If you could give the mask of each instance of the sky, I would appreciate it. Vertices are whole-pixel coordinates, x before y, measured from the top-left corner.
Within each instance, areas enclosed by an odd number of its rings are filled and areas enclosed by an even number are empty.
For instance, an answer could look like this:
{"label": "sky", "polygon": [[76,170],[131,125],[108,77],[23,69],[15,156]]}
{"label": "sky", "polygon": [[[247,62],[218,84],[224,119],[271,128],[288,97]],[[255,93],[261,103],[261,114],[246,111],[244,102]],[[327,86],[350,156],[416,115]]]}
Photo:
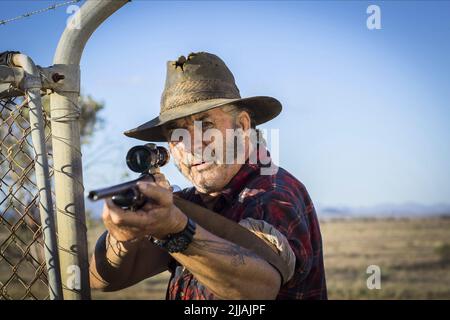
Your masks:
{"label": "sky", "polygon": [[[217,1],[132,1],[114,14],[93,34],[84,51],[81,63],[81,84],[83,92],[105,103],[101,116],[105,119],[104,127],[98,129],[91,144],[83,148],[85,190],[89,190],[134,177],[125,166],[125,155],[128,149],[141,142],[126,137],[121,133],[157,116],[165,79],[166,61],[197,51],[206,51],[219,55],[233,72],[242,96],[268,95],[277,98],[284,107],[279,117],[265,124],[261,128],[279,130],[279,165],[295,175],[307,188],[315,204],[322,206],[370,206],[387,203],[450,204],[450,2],[442,1],[349,1],[343,2],[263,1],[233,2]],[[0,26],[0,50],[18,50],[31,56],[37,65],[49,66],[69,15],[64,7]],[[2,1],[0,5],[0,20],[52,5],[55,1]],[[381,13],[381,30],[368,30],[366,22],[370,14],[365,11],[370,4],[378,5]],[[184,187],[190,185],[170,163],[162,170],[172,183]]]}

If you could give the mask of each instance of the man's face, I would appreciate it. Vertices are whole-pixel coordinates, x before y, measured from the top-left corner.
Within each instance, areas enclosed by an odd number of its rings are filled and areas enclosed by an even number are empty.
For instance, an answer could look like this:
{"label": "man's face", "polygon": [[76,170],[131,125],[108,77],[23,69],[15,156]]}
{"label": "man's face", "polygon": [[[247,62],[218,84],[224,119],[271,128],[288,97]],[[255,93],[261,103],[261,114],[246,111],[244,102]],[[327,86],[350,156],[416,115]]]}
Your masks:
{"label": "man's face", "polygon": [[[234,145],[234,141],[227,141],[227,128],[229,134],[232,129],[241,128],[235,117],[220,108],[216,108],[211,110],[171,122],[165,128],[165,132],[168,139],[169,148],[176,165],[183,175],[192,182],[198,191],[202,193],[213,194],[222,190],[231,179],[238,171],[242,164],[241,162],[225,160],[227,147],[230,148],[230,143]],[[215,132],[215,137],[208,136],[208,133]],[[179,132],[187,134],[180,138]]]}

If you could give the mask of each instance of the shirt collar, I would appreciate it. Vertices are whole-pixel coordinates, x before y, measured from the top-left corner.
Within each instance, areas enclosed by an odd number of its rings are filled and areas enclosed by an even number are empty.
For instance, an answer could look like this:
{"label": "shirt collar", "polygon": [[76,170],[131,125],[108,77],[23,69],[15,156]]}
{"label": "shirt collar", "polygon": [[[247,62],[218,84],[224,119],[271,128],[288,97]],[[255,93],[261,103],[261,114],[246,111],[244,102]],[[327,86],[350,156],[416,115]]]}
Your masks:
{"label": "shirt collar", "polygon": [[244,188],[248,183],[255,175],[260,174],[261,167],[270,166],[271,162],[270,154],[266,147],[262,145],[258,144],[257,148],[253,152],[242,166],[238,172],[230,181],[226,186],[221,193],[221,196],[230,204]]}

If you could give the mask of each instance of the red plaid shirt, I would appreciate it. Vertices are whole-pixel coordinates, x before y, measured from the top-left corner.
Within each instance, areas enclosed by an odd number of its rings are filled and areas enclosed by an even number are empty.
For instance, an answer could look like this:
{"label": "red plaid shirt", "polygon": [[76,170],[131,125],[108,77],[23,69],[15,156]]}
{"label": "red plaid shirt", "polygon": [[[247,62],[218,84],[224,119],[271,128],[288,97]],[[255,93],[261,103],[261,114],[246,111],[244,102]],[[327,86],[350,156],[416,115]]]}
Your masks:
{"label": "red plaid shirt", "polygon": [[[284,169],[278,168],[277,174],[269,175],[260,175],[261,164],[251,164],[247,161],[224,189],[214,207],[214,211],[236,222],[248,217],[265,220],[286,236],[296,257],[295,272],[293,277],[281,287],[277,299],[327,299],[327,295],[320,229],[314,206],[304,185]],[[196,300],[215,299],[214,295],[193,276],[189,271],[172,259],[168,266],[172,274],[167,291],[166,299]],[[200,205],[205,206],[194,187],[182,190],[179,194],[182,198],[189,200]],[[248,196],[242,190],[258,190],[254,192],[247,192]]]}

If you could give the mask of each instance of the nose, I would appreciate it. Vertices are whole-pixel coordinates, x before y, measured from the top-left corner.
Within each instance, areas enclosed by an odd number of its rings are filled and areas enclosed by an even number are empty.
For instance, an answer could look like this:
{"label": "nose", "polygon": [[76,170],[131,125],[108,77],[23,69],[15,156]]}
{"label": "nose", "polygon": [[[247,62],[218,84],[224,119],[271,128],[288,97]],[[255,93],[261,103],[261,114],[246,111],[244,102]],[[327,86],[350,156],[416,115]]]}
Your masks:
{"label": "nose", "polygon": [[182,137],[177,144],[177,149],[187,157],[193,156],[197,159],[202,159],[202,156],[204,148],[208,143],[203,140],[203,134],[201,129],[197,128],[193,125],[191,125],[184,129],[184,133],[183,131]]}

